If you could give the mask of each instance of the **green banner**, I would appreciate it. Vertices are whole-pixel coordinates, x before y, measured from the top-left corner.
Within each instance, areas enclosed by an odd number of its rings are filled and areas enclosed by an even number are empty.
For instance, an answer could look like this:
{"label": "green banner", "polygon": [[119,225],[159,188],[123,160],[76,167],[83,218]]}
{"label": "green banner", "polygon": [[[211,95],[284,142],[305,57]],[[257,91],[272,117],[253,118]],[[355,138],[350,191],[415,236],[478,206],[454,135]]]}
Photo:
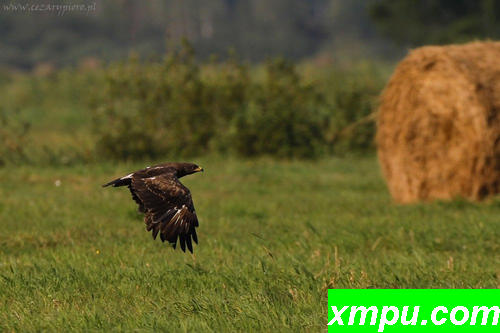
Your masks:
{"label": "green banner", "polygon": [[458,332],[500,332],[500,289],[329,289],[328,294],[328,332]]}

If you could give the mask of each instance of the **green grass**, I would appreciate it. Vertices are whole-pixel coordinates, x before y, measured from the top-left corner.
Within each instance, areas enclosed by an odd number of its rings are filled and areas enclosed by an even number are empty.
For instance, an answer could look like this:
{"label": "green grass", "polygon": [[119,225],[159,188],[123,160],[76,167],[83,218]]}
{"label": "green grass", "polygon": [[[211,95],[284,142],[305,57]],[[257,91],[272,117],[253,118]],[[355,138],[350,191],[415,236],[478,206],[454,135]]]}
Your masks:
{"label": "green grass", "polygon": [[145,165],[139,164],[108,164],[62,168],[0,168],[0,331],[81,330],[164,330],[172,331],[267,330],[271,328],[320,331],[327,327],[327,288],[500,288],[500,200],[477,204],[460,201],[425,205],[399,206],[392,203],[374,158],[327,159],[315,162],[275,162],[265,159],[255,161],[223,160],[213,157],[197,160],[207,172],[184,178],[184,183],[191,189],[200,221],[198,232],[200,243],[195,249],[195,255],[185,254],[151,238],[126,189],[101,188],[99,184]]}

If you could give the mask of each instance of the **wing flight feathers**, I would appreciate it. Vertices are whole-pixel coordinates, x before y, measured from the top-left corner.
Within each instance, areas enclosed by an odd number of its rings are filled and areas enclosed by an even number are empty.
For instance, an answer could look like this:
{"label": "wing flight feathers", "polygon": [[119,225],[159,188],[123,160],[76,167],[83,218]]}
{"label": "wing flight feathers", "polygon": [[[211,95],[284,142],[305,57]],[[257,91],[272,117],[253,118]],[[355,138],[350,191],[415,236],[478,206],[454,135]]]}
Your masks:
{"label": "wing flight feathers", "polygon": [[192,254],[193,250],[192,239],[196,244],[198,241],[195,229],[198,225],[198,220],[194,208],[190,192],[173,174],[164,174],[158,176],[143,178],[133,175],[130,187],[133,199],[138,203],[140,208],[145,214],[145,222],[147,231],[152,231],[152,235],[155,240],[159,233],[161,241],[168,241],[175,249],[178,239],[181,248],[185,253],[186,247]]}

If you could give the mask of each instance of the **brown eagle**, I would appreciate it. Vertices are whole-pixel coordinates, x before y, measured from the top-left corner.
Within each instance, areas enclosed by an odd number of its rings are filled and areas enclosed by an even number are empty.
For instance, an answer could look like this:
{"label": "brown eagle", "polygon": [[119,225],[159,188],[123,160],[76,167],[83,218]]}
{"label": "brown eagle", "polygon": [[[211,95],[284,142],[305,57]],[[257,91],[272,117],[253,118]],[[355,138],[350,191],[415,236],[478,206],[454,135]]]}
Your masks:
{"label": "brown eagle", "polygon": [[204,170],[197,165],[190,163],[165,163],[146,168],[129,174],[103,185],[103,187],[112,185],[114,187],[127,186],[131,192],[133,200],[139,205],[139,211],[145,214],[144,219],[148,231],[152,231],[152,235],[155,240],[159,233],[162,242],[167,241],[175,248],[178,240],[181,248],[185,253],[186,245],[189,251],[193,253],[192,239],[196,244],[198,242],[195,228],[199,225],[189,189],[182,184],[178,178]]}

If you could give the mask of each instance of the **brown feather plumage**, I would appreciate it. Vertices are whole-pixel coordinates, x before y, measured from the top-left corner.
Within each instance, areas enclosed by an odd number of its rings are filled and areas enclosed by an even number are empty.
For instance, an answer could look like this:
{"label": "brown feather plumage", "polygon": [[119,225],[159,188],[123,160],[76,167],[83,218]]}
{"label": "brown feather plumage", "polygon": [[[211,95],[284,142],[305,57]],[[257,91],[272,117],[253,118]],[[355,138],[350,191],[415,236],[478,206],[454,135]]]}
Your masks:
{"label": "brown feather plumage", "polygon": [[134,201],[139,205],[139,211],[145,214],[144,219],[147,231],[151,231],[155,240],[159,233],[161,241],[168,241],[175,249],[178,239],[181,249],[185,252],[186,246],[191,253],[193,252],[192,241],[198,243],[195,229],[198,225],[198,221],[189,189],[180,182],[180,177],[204,170],[193,163],[166,163],[134,172],[124,177],[119,178],[102,186],[128,186]]}

